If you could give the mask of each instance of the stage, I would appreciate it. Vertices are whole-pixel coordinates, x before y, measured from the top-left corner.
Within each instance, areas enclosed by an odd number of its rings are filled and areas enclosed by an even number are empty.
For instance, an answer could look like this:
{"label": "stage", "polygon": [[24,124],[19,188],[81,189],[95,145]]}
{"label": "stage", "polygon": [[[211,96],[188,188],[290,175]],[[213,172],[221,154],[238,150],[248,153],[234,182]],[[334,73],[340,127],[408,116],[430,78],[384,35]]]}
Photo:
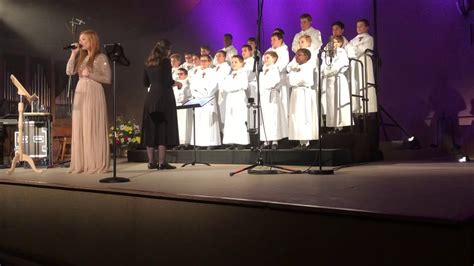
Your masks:
{"label": "stage", "polygon": [[[18,168],[12,175],[0,174],[0,211],[9,215],[0,219],[0,257],[23,259],[49,265],[102,265],[113,262],[123,265],[146,265],[150,263],[216,265],[225,260],[227,265],[256,264],[285,265],[304,262],[313,257],[311,250],[323,255],[313,260],[324,265],[337,265],[348,262],[358,265],[399,265],[414,261],[429,261],[431,265],[445,265],[453,260],[462,264],[472,260],[474,211],[474,164],[463,164],[448,162],[378,162],[340,168],[331,177],[303,174],[250,175],[245,172],[230,178],[229,173],[245,165],[201,165],[162,171],[148,170],[145,163],[130,163],[123,160],[118,163],[118,176],[130,178],[131,182],[119,184],[101,184],[99,180],[112,174],[92,175],[79,175],[67,174],[67,168],[54,168],[37,175],[29,169]],[[382,248],[377,254],[361,253],[361,249],[373,249]],[[67,251],[62,254],[54,253],[60,247]],[[306,170],[301,166],[287,166],[299,170]],[[229,261],[236,253],[241,255],[234,261]],[[386,242],[383,247],[378,247],[379,240]],[[353,255],[346,257],[338,257],[341,253]]]}

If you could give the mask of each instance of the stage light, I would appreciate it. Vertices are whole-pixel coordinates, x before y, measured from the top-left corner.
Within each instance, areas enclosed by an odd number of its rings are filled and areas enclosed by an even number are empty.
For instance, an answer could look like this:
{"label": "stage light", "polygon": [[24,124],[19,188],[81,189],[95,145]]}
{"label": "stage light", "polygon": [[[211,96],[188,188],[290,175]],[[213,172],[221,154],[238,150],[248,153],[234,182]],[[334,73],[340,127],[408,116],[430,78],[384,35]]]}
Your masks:
{"label": "stage light", "polygon": [[468,160],[469,159],[465,156],[461,157],[459,160],[458,158],[458,162],[463,163],[467,162]]}
{"label": "stage light", "polygon": [[408,142],[413,142],[415,140],[415,136],[412,136],[408,138]]}

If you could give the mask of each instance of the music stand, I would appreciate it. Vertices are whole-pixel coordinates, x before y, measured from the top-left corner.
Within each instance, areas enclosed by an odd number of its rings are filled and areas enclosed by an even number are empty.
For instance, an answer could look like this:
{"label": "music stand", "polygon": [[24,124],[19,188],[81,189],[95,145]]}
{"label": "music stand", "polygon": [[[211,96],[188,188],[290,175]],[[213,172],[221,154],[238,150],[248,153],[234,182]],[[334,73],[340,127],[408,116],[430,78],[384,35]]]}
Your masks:
{"label": "music stand", "polygon": [[116,142],[117,136],[116,132],[117,130],[116,107],[116,67],[117,61],[119,65],[125,66],[129,66],[130,64],[129,60],[125,57],[123,49],[119,42],[112,44],[108,44],[104,45],[105,50],[106,48],[107,55],[113,63],[113,118],[114,122],[113,143],[113,176],[99,180],[100,183],[119,183],[130,182],[130,179],[122,177],[116,177]]}
{"label": "music stand", "polygon": [[186,163],[185,163],[180,167],[184,167],[188,165],[204,164],[205,165],[210,166],[210,164],[208,163],[202,162],[198,162],[197,159],[197,153],[196,136],[195,115],[195,108],[199,108],[204,106],[214,99],[214,96],[211,96],[207,97],[192,99],[188,101],[182,105],[175,108],[180,109],[188,109],[192,108],[193,134],[193,161]]}
{"label": "music stand", "polygon": [[20,95],[20,99],[18,105],[18,113],[19,111],[18,120],[18,149],[15,153],[15,155],[12,161],[10,169],[7,172],[7,174],[11,174],[15,170],[17,162],[21,162],[23,161],[28,163],[34,172],[38,173],[42,173],[43,171],[36,168],[35,163],[29,155],[23,153],[23,132],[24,108],[23,97],[25,97],[30,104],[33,102],[38,100],[37,94],[30,95],[28,92],[16,78],[14,75],[11,75],[10,78],[13,84],[17,87],[18,93]]}

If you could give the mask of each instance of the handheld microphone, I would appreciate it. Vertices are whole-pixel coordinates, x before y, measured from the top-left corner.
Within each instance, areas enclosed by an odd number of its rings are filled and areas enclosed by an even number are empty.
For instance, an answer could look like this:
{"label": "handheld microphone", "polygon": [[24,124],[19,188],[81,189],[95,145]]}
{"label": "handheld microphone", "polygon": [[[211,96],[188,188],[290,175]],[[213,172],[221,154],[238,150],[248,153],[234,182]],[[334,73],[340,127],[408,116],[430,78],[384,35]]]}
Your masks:
{"label": "handheld microphone", "polygon": [[[64,45],[63,50],[67,50],[69,49],[73,50],[78,48],[76,45],[72,44],[66,46],[65,47]],[[82,48],[82,45],[79,44],[79,48]]]}

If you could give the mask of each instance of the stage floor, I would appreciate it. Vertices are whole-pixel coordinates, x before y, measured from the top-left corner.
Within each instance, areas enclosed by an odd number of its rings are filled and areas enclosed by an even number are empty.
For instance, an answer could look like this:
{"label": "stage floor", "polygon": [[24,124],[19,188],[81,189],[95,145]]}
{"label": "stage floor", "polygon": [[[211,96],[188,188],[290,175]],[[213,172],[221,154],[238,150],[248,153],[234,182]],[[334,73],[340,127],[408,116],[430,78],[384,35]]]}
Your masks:
{"label": "stage floor", "polygon": [[[91,175],[77,175],[67,174],[67,168],[59,168],[47,169],[43,174],[35,174],[29,169],[18,168],[11,176],[7,175],[5,169],[0,172],[0,184],[20,185],[87,191],[97,193],[107,193],[122,194],[126,196],[139,196],[208,202],[223,204],[256,205],[271,208],[289,208],[297,210],[352,214],[357,215],[386,218],[429,220],[435,222],[461,223],[474,221],[474,163],[432,162],[416,162],[408,163],[380,162],[337,169],[335,174],[330,176],[320,176],[305,174],[251,175],[246,172],[230,177],[228,173],[243,166],[233,165],[192,166],[164,171],[148,170],[145,163],[129,163],[121,160],[118,164],[118,176],[130,178],[131,182],[119,184],[101,184],[98,180],[113,174]],[[294,169],[303,170],[307,167],[290,167]]]}

